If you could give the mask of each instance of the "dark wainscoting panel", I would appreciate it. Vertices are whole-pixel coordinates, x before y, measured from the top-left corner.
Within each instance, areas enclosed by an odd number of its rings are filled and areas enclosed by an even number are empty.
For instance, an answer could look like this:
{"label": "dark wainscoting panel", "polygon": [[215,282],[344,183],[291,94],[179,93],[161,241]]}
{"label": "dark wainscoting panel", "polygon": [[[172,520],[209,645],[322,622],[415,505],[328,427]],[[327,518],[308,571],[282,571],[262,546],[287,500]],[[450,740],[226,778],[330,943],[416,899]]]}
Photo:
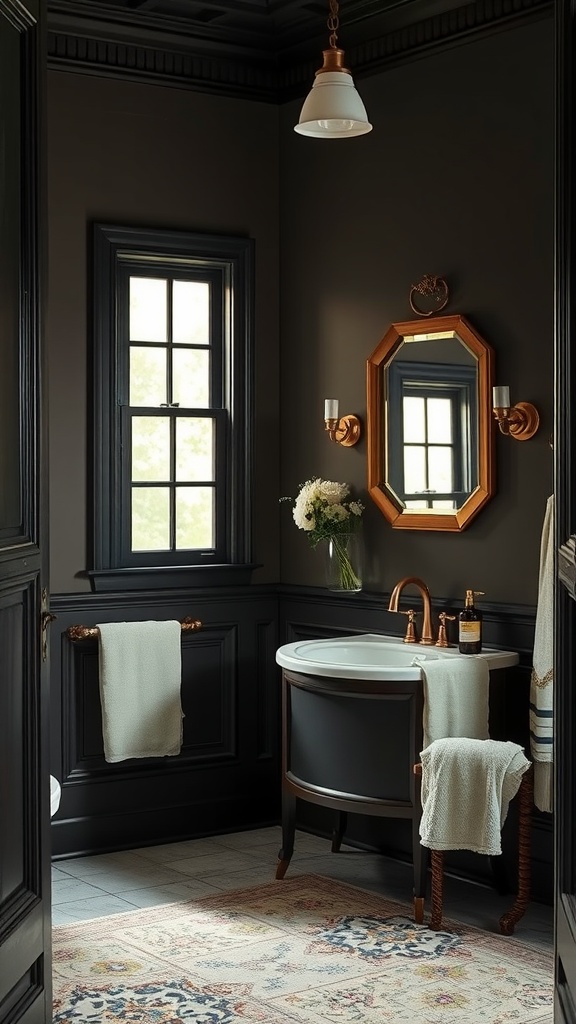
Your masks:
{"label": "dark wainscoting panel", "polygon": [[[277,645],[277,601],[275,592],[238,587],[234,591],[196,592],[192,598],[182,591],[159,595],[149,593],[102,595],[53,596],[51,607],[57,618],[52,627],[51,644],[52,773],[62,782],[61,806],[52,823],[54,856],[131,847],[253,827],[279,820],[279,693],[274,655]],[[178,757],[135,759],[109,764],[104,760],[98,674],[98,642],[94,639],[71,641],[65,632],[70,625],[94,625],[100,622],[183,618],[188,616],[202,620],[200,631],[182,634],[182,706],[185,714],[182,751]]]}
{"label": "dark wainscoting panel", "polygon": [[[126,594],[54,596],[51,607],[58,618],[52,627],[51,675],[52,697],[52,773],[62,781],[62,802],[52,825],[54,857],[127,848],[278,823],[280,819],[280,670],[274,661],[277,646],[296,640],[366,632],[400,633],[405,619],[387,612],[388,595],[363,593],[347,598],[322,589],[290,587],[262,588],[256,586],[213,591]],[[184,747],[179,757],[106,764],[103,758],[96,641],[71,642],[66,636],[67,626],[110,621],[197,617],[204,623],[200,632],[182,635],[183,665]],[[535,609],[524,606],[483,604],[485,644],[520,652],[520,664],[493,681],[494,723],[498,735],[528,746],[528,703]],[[406,822],[351,814],[347,838],[352,844],[404,860],[410,860],[411,836]],[[535,812],[532,845],[533,892],[537,900],[553,901],[552,817]],[[448,854],[446,868],[464,876],[489,881],[488,859],[470,854]],[[326,809],[299,803],[299,826],[329,839],[335,821]],[[513,810],[503,835],[504,857],[512,885],[514,880],[516,837]],[[448,602],[433,596],[434,612],[455,610]]]}
{"label": "dark wainscoting panel", "polygon": [[[370,632],[403,635],[406,617],[387,612],[389,595],[362,593],[348,597],[331,595],[325,590],[282,587],[279,596],[279,644],[331,636]],[[486,646],[519,652],[519,666],[496,674],[491,687],[491,729],[495,738],[508,739],[523,745],[530,757],[528,715],[531,666],[535,621],[535,609],[527,606],[499,605],[482,602],[483,618],[483,642]],[[359,815],[350,815],[347,841],[362,848],[379,850],[385,855],[402,860],[411,860],[411,839],[409,824],[395,819],[377,819]],[[553,850],[552,817],[534,810],[532,835],[532,887],[535,898],[546,903],[553,903]],[[446,871],[483,882],[491,882],[489,859],[470,853],[446,853]],[[303,801],[298,803],[298,825],[303,829],[330,837],[335,824],[334,815],[325,809]],[[516,866],[516,845],[515,810],[513,805],[503,832],[503,868],[510,885],[514,885]],[[433,597],[434,622],[439,611],[453,613],[460,610],[441,598]],[[453,631],[448,638],[454,643],[456,635]],[[406,604],[415,602],[413,595]]]}

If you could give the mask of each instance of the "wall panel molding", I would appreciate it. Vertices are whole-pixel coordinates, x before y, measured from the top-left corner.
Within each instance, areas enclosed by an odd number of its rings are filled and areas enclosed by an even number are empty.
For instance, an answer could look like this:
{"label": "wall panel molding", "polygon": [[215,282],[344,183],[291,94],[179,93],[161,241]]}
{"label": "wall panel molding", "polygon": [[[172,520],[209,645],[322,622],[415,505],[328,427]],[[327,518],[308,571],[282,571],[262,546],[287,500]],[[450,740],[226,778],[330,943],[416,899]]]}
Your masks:
{"label": "wall panel molding", "polygon": [[[124,848],[271,824],[279,815],[279,754],[275,740],[279,696],[273,654],[277,645],[276,593],[265,589],[225,588],[214,591],[149,593],[135,592],[52,596],[51,609],[56,616],[51,635],[52,774],[62,782],[61,806],[52,823],[54,857]],[[98,642],[93,639],[72,642],[65,632],[70,625],[95,625],[101,622],[183,618],[188,615],[202,620],[200,631],[182,634],[182,704],[185,715],[183,749],[177,757],[135,759],[109,764],[104,760],[98,673]]]}

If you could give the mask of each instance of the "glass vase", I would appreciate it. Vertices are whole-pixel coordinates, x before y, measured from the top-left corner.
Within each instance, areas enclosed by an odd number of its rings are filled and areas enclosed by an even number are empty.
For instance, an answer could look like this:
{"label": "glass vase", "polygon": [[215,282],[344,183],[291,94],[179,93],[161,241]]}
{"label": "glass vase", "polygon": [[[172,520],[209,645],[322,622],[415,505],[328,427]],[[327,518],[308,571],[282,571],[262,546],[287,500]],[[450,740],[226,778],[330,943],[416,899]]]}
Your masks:
{"label": "glass vase", "polygon": [[325,547],[325,571],[326,585],[330,590],[345,593],[359,592],[362,588],[362,539],[360,529],[351,532],[332,536],[327,541]]}

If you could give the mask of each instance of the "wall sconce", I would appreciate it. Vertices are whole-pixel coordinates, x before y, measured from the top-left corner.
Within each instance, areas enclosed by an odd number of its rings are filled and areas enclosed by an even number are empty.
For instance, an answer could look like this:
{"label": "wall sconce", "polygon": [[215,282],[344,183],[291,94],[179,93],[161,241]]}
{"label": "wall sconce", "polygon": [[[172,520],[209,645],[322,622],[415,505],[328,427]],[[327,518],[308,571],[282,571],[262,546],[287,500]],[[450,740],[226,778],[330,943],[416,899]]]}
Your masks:
{"label": "wall sconce", "polygon": [[510,390],[508,386],[493,387],[493,411],[501,432],[523,442],[529,439],[537,432],[539,425],[539,413],[533,404],[526,402],[520,402],[510,407]]}
{"label": "wall sconce", "polygon": [[361,424],[359,419],[355,414],[350,414],[340,417],[338,411],[340,402],[336,399],[326,399],[324,415],[325,421],[325,429],[328,433],[331,440],[347,447],[353,446],[359,441],[361,434]]}

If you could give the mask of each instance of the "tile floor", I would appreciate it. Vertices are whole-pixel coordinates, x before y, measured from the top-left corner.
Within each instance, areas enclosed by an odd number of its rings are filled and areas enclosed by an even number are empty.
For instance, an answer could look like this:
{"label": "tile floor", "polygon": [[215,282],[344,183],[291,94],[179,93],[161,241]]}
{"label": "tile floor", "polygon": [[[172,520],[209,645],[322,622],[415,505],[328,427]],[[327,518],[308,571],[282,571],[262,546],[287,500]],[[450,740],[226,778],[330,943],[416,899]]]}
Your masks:
{"label": "tile floor", "polygon": [[[281,837],[280,826],[133,850],[56,861],[53,865],[53,924],[59,925],[254,885],[273,881]],[[411,866],[343,845],[340,854],[331,854],[329,840],[301,832],[296,837],[295,851],[287,874],[317,873],[386,895],[410,905],[412,888]],[[501,896],[486,887],[447,877],[445,881],[444,915],[492,931],[498,931],[498,918],[511,904],[511,898]],[[532,902],[516,928],[515,936],[520,940],[551,949],[553,944],[553,908]]]}

